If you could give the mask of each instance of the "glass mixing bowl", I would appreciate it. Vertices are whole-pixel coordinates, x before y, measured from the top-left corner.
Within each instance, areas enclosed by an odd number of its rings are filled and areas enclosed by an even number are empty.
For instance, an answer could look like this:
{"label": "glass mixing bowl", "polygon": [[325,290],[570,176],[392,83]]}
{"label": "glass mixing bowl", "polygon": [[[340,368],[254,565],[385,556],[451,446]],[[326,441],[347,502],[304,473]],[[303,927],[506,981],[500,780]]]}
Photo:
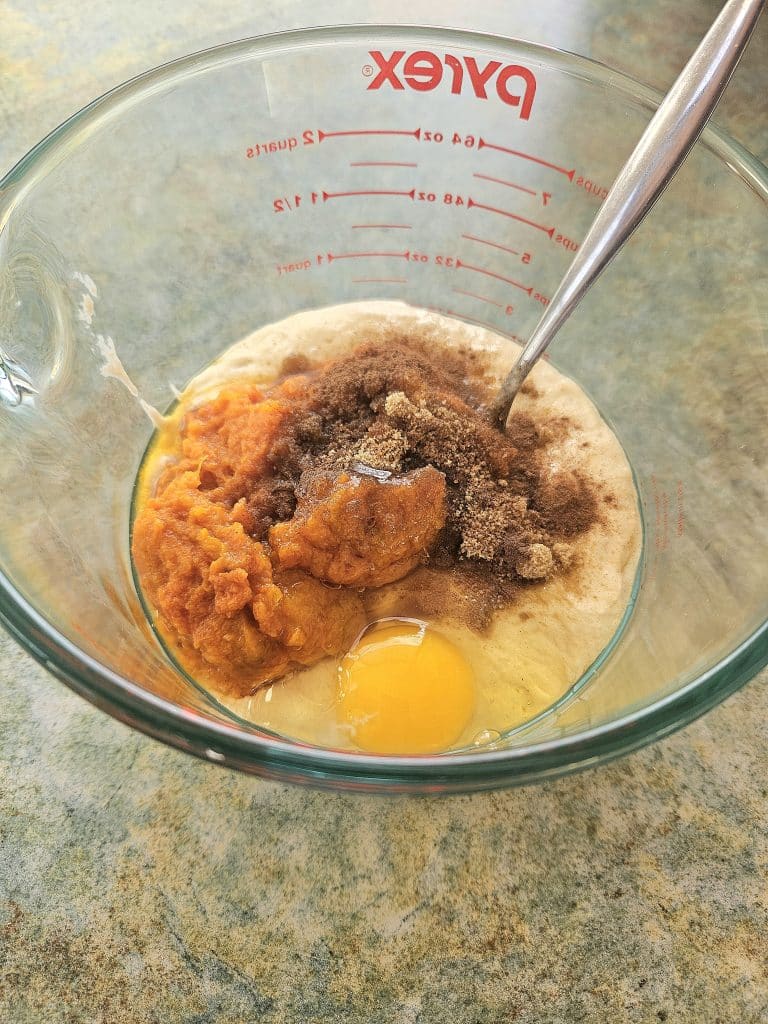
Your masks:
{"label": "glass mixing bowl", "polygon": [[0,613],[12,635],[67,685],[124,722],[204,758],[271,778],[359,789],[432,792],[463,791],[537,780],[612,758],[680,727],[739,687],[768,660],[766,560],[768,475],[768,286],[768,178],[765,168],[724,133],[709,127],[663,199],[560,334],[552,362],[583,385],[615,429],[634,467],[644,516],[645,547],[634,607],[621,637],[558,707],[488,748],[428,757],[378,757],[313,748],[236,721],[172,668],[145,619],[132,580],[128,548],[131,493],[152,426],[140,400],[162,410],[190,377],[241,335],[298,310],[358,299],[395,298],[489,325],[514,339],[526,339],[613,179],[651,115],[659,95],[608,68],[573,55],[513,40],[433,29],[347,27],[245,40],[189,56],[122,85],[72,117],[29,153],[0,184],[0,569]]}

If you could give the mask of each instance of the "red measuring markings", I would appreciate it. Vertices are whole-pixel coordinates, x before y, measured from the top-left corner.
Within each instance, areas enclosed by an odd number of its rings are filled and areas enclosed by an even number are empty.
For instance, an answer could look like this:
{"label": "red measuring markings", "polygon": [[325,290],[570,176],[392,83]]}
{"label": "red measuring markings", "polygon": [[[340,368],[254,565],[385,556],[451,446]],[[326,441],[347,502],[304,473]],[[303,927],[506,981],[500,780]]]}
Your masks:
{"label": "red measuring markings", "polygon": [[415,162],[404,162],[382,161],[365,161],[363,162],[351,162],[349,167],[402,167],[415,168],[419,165]]}
{"label": "red measuring markings", "polygon": [[649,560],[649,578],[654,580],[664,555],[676,537],[685,535],[685,494],[682,480],[663,479],[659,480],[655,474],[651,474],[649,481],[651,489],[648,505],[652,499],[653,507],[652,533],[654,542],[654,549]]}
{"label": "red measuring markings", "polygon": [[501,215],[527,225],[543,232],[552,239],[555,232],[555,228],[546,226],[530,220],[515,213],[490,206],[479,202],[469,197],[467,203],[468,208],[474,207]]}
{"label": "red measuring markings", "polygon": [[651,481],[653,489],[653,495],[655,510],[655,545],[656,551],[664,551],[668,546],[668,515],[669,501],[667,492],[662,490],[658,486],[656,475],[651,475]]}
{"label": "red measuring markings", "polygon": [[273,208],[274,212],[279,213],[298,209],[301,203],[302,196],[297,194],[292,197],[279,197],[273,200]]}
{"label": "red measuring markings", "polygon": [[513,255],[520,255],[522,262],[527,264],[531,262],[532,256],[530,252],[521,252],[496,242],[468,234],[461,234],[462,238],[495,248]]}
{"label": "red measuring markings", "polygon": [[365,252],[345,253],[337,254],[327,253],[326,257],[329,263],[335,260],[378,257],[409,259],[410,254],[409,251],[401,252],[379,252],[374,251],[370,252]]}
{"label": "red measuring markings", "polygon": [[507,187],[521,191],[529,194],[535,197],[538,193],[536,191],[509,181],[478,173],[473,173],[473,177],[479,179],[503,185]]}
{"label": "red measuring markings", "polygon": [[606,198],[608,191],[608,186],[601,185],[582,175],[578,175],[574,182],[576,186],[585,190],[590,195],[600,201]]}
{"label": "red measuring markings", "polygon": [[525,285],[513,279],[509,278],[487,269],[468,264],[457,257],[456,263],[456,267],[466,269],[495,279],[511,285],[525,292],[531,297],[533,293],[533,288]]}
{"label": "red measuring markings", "polygon": [[513,156],[530,161],[553,170],[566,176],[571,181],[573,181],[575,169],[569,169],[533,155],[496,144],[491,143],[480,137],[478,143],[478,149],[486,148],[498,151]]}
{"label": "red measuring markings", "polygon": [[464,295],[495,306],[500,309],[505,308],[503,304],[492,299],[472,292],[454,288],[453,291],[458,294]]}
{"label": "red measuring markings", "polygon": [[318,141],[322,142],[327,139],[343,137],[370,136],[409,136],[419,140],[421,133],[421,128],[413,130],[368,129],[325,132],[318,129]]}
{"label": "red measuring markings", "polygon": [[414,201],[415,197],[415,188],[409,191],[395,190],[366,190],[337,192],[337,193],[322,191],[322,198],[324,202],[336,198],[356,196],[398,196],[407,197]]}
{"label": "red measuring markings", "polygon": [[352,225],[352,229],[411,229],[413,225],[407,224],[389,224],[374,223],[370,224],[356,224]]}
{"label": "red measuring markings", "polygon": [[304,259],[306,260],[291,263],[281,264],[276,264],[276,268],[279,276],[303,270],[310,270],[312,265],[310,259]]}

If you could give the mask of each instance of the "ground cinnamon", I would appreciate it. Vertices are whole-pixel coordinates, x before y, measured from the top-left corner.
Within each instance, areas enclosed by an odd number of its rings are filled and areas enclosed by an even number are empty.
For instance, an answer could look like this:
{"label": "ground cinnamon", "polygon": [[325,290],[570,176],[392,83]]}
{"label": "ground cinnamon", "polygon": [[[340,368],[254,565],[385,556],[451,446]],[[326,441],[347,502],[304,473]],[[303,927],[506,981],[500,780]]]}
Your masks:
{"label": "ground cinnamon", "polygon": [[302,359],[285,361],[282,374],[309,373],[308,385],[269,456],[275,477],[266,483],[267,498],[260,502],[262,537],[272,524],[293,514],[297,491],[318,471],[336,470],[393,475],[429,465],[446,475],[448,513],[446,523],[430,560],[443,571],[471,563],[474,588],[486,575],[494,580],[494,603],[501,601],[510,584],[544,580],[571,562],[569,540],[589,529],[597,517],[597,501],[589,482],[573,472],[548,473],[542,457],[549,437],[568,428],[566,424],[537,425],[526,415],[513,415],[504,435],[488,424],[483,414],[490,395],[480,356],[471,350],[430,352],[405,338],[400,343],[386,346],[364,345],[351,354],[314,370]]}

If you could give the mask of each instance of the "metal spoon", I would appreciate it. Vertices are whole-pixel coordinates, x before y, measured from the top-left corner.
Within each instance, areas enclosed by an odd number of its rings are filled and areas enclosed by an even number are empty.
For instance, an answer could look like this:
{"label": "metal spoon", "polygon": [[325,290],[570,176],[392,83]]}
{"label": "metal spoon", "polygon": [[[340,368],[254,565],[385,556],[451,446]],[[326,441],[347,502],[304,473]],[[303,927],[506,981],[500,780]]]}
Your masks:
{"label": "metal spoon", "polygon": [[502,429],[506,423],[512,403],[527,375],[586,292],[646,215],[675,174],[707,122],[740,59],[767,0],[728,0],[717,18],[664,99],[608,193],[580,248],[490,409],[492,420]]}

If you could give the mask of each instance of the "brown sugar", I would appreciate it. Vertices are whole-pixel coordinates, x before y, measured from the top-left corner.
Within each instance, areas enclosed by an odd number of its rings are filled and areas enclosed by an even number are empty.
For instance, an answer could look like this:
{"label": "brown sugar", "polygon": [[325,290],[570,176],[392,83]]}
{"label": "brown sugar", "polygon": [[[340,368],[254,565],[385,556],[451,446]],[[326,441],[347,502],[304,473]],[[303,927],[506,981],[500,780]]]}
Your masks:
{"label": "brown sugar", "polygon": [[545,456],[549,441],[568,429],[567,422],[539,423],[524,415],[513,415],[505,434],[490,426],[484,415],[490,396],[481,356],[472,351],[428,350],[405,338],[393,345],[362,345],[348,355],[315,367],[300,355],[284,361],[280,380],[266,393],[246,383],[224,387],[215,399],[185,413],[174,459],[160,474],[152,495],[139,510],[134,526],[133,554],[143,589],[183,661],[225,691],[242,695],[294,668],[344,651],[368,617],[392,607],[400,614],[456,617],[479,630],[523,587],[542,585],[553,574],[567,571],[573,556],[572,540],[596,522],[598,503],[590,482],[565,467],[553,473]]}

